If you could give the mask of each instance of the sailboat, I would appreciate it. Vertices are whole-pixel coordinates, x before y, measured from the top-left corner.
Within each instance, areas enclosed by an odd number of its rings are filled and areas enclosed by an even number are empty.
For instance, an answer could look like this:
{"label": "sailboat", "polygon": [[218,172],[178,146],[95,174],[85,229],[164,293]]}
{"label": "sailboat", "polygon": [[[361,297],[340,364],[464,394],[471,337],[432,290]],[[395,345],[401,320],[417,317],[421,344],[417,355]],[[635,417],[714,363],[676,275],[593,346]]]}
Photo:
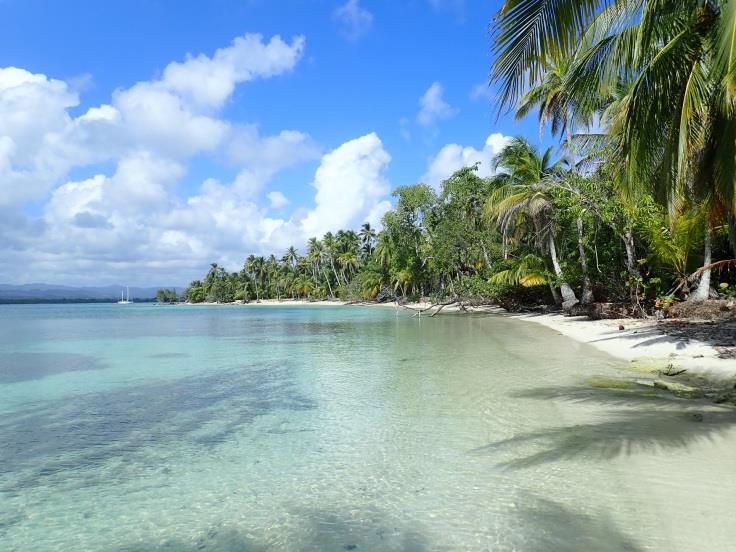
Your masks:
{"label": "sailboat", "polygon": [[116,303],[121,304],[131,304],[134,302],[130,301],[129,292],[129,288],[130,287],[126,286],[126,297],[124,300],[122,289],[121,292],[121,299]]}

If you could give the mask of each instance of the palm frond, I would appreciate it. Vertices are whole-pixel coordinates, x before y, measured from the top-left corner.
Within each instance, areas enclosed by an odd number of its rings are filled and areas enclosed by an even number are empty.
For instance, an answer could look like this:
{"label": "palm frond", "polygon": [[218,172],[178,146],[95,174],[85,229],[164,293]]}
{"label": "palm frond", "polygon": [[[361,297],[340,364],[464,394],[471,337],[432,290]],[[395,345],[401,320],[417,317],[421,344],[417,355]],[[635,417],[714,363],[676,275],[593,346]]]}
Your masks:
{"label": "palm frond", "polygon": [[564,57],[571,52],[577,38],[586,27],[600,6],[616,1],[623,3],[632,0],[506,0],[494,18],[494,51],[496,59],[492,69],[492,79],[500,83],[501,106],[509,107],[514,106],[526,87],[541,79],[546,64],[554,57]]}

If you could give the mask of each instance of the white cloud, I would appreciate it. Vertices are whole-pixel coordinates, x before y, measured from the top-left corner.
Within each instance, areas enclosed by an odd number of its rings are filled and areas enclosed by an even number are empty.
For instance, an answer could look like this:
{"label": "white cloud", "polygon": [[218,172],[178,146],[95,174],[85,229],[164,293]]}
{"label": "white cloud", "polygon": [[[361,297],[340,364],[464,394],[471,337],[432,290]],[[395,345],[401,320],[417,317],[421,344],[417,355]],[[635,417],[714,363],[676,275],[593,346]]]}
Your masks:
{"label": "white cloud", "polygon": [[347,39],[351,41],[356,41],[369,32],[372,26],[373,20],[373,15],[367,10],[361,7],[358,0],[347,0],[347,2],[334,10],[333,15],[333,19],[339,24],[341,34]]}
{"label": "white cloud", "polygon": [[[114,282],[158,284],[182,283],[200,276],[213,259],[237,270],[248,252],[270,253],[304,243],[308,237],[343,228],[355,228],[367,220],[376,226],[390,205],[387,195],[391,187],[384,174],[391,159],[375,132],[346,142],[325,154],[307,133],[290,129],[266,135],[254,124],[235,123],[224,118],[221,111],[239,83],[289,72],[301,58],[305,40],[298,37],[287,43],[278,37],[265,41],[258,35],[245,35],[210,56],[197,55],[167,66],[158,79],[142,81],[114,92],[108,102],[87,108],[78,116],[72,116],[69,109],[79,107],[78,87],[18,68],[0,68],[0,256],[0,281],[49,281],[62,283],[99,284]],[[291,205],[284,191],[261,192],[280,171],[315,159],[321,159],[311,183],[314,193],[313,206]],[[179,187],[194,157],[226,165],[237,173],[225,183],[208,177],[192,195]],[[108,168],[84,178],[69,178],[70,171],[92,165]],[[29,200],[43,200],[39,215],[24,214],[21,206]],[[291,216],[273,215],[288,207]]]}
{"label": "white cloud", "polygon": [[228,158],[231,162],[269,170],[275,168],[282,168],[294,165],[304,161],[317,158],[321,153],[321,148],[305,133],[294,130],[284,130],[275,136],[261,137],[257,125],[244,125],[233,129],[228,139],[227,152]]}
{"label": "white cloud", "polygon": [[444,89],[440,82],[434,82],[419,100],[420,110],[417,116],[418,123],[423,126],[430,126],[440,120],[449,118],[457,114],[458,110],[449,105],[443,98]]}
{"label": "white cloud", "polygon": [[67,109],[79,104],[78,96],[62,81],[48,78],[44,75],[33,74],[23,69],[9,67],[0,69],[0,205],[10,205],[43,194],[68,167],[60,156],[59,138],[71,122]]}
{"label": "white cloud", "polygon": [[245,35],[234,40],[230,46],[217,50],[213,56],[189,56],[184,62],[168,64],[161,79],[138,82],[129,88],[117,90],[112,96],[110,103],[90,108],[80,117],[72,118],[67,110],[79,105],[78,89],[83,88],[78,79],[72,79],[72,85],[15,67],[0,68],[0,205],[9,206],[42,197],[57,185],[71,168],[104,161],[116,161],[143,149],[155,156],[183,159],[201,152],[215,151],[232,131],[230,123],[217,117],[217,113],[238,83],[289,72],[301,58],[304,47],[304,37],[296,37],[289,44],[277,36],[265,42],[260,35]]}
{"label": "white cloud", "polygon": [[391,158],[384,148],[380,139],[374,132],[370,134],[348,141],[324,156],[316,172],[313,184],[316,190],[315,202],[317,206],[308,213],[301,225],[306,236],[320,236],[328,231],[333,231],[343,228],[353,228],[364,222],[368,216],[389,192],[390,187],[384,173]]}
{"label": "white cloud", "polygon": [[304,38],[300,36],[293,39],[291,44],[286,43],[278,35],[271,38],[268,43],[264,43],[261,34],[248,34],[234,39],[230,46],[217,50],[211,58],[203,54],[194,57],[190,55],[184,62],[172,62],[165,68],[162,79],[155,84],[160,87],[175,93],[190,102],[202,107],[217,108],[231,95],[236,84],[260,78],[266,78],[289,71],[293,68],[302,56],[304,48]]}
{"label": "white cloud", "polygon": [[482,177],[493,175],[493,158],[511,139],[497,132],[488,136],[483,147],[479,151],[471,146],[464,146],[457,144],[447,144],[430,160],[427,170],[421,180],[439,190],[442,181],[450,176],[457,170],[463,167],[479,163],[478,175]]}
{"label": "white cloud", "polygon": [[[124,281],[130,283],[183,283],[201,276],[208,263],[214,260],[235,271],[249,252],[264,253],[278,252],[293,244],[300,246],[311,236],[343,228],[355,228],[366,221],[378,226],[382,215],[391,207],[387,197],[390,187],[384,174],[390,159],[377,134],[369,134],[345,143],[324,155],[312,181],[315,192],[313,209],[297,208],[289,218],[269,217],[268,210],[284,208],[289,201],[281,191],[267,193],[262,204],[258,192],[243,184],[245,168],[230,184],[207,178],[195,195],[180,200],[174,190],[183,172],[182,164],[144,152],[138,152],[120,160],[117,170],[110,176],[99,174],[81,181],[69,181],[54,190],[41,218],[35,221],[16,218],[0,224],[0,231],[12,250],[2,251],[9,264],[0,267],[0,280],[44,279],[65,282],[95,284]],[[279,135],[257,139],[254,144],[272,143]]]}
{"label": "white cloud", "polygon": [[271,208],[275,209],[279,209],[289,204],[289,200],[282,192],[278,191],[273,191],[267,194],[268,200],[269,198]]}

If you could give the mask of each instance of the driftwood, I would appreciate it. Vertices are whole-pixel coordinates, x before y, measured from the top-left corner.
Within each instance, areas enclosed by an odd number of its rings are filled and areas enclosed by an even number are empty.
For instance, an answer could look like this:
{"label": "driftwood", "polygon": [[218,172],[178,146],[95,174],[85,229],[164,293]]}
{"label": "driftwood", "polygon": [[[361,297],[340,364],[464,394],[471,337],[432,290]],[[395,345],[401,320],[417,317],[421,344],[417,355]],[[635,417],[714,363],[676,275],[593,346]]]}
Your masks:
{"label": "driftwood", "polygon": [[452,300],[442,303],[434,303],[425,308],[411,307],[407,305],[403,305],[404,308],[415,312],[414,317],[421,317],[422,314],[437,309],[428,316],[433,317],[440,313],[444,308],[449,306],[458,305],[458,308],[464,312],[468,312],[464,302],[456,300]]}

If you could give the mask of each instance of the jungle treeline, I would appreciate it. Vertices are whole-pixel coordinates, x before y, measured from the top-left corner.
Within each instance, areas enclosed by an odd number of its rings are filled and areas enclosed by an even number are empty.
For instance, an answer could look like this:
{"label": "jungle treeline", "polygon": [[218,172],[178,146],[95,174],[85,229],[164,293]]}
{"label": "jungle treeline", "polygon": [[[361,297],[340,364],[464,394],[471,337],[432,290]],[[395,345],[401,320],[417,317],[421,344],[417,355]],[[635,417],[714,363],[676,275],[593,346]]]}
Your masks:
{"label": "jungle treeline", "polygon": [[525,137],[512,138],[494,159],[494,176],[480,178],[477,166],[463,167],[443,182],[439,190],[424,184],[401,186],[394,191],[394,207],[383,217],[379,232],[368,224],[311,238],[303,252],[292,246],[281,257],[248,255],[240,272],[228,272],[215,263],[203,279],[191,283],[185,297],[192,302],[289,298],[384,300],[399,298],[557,304],[564,308],[601,302],[618,302],[643,312],[684,300],[697,301],[734,295],[736,238],[736,1],[719,0],[507,0],[492,21],[494,58],[490,84],[497,95],[496,105],[521,117],[536,113],[541,130],[557,138],[557,145],[544,150]]}

